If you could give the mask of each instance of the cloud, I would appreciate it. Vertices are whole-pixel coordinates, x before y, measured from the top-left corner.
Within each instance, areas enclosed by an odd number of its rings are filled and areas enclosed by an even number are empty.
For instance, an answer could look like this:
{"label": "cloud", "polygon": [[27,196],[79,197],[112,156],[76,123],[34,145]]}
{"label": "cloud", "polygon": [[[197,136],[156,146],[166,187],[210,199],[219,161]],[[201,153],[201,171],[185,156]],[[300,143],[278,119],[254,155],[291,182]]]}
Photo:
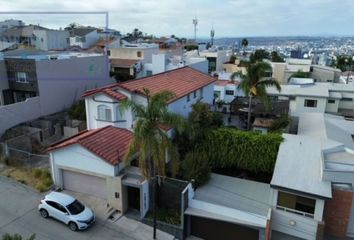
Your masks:
{"label": "cloud", "polygon": [[[199,21],[198,28],[198,36],[208,36],[213,25],[217,37],[226,36],[292,35],[304,35],[309,34],[314,35],[323,33],[332,34],[354,34],[350,19],[354,19],[354,1],[350,0],[255,0],[178,0],[120,0],[110,1],[94,0],[82,1],[64,0],[58,1],[38,0],[34,1],[22,0],[2,0],[1,11],[30,11],[34,9],[41,11],[109,11],[109,26],[125,33],[137,27],[144,32],[161,35],[193,36],[193,30],[192,20],[196,15]],[[21,18],[28,23],[38,23],[52,27],[66,26],[69,22],[77,22],[88,25],[104,26],[105,21],[104,16],[90,15],[64,16],[36,15],[7,15],[1,14],[0,19],[5,19],[11,17]]]}

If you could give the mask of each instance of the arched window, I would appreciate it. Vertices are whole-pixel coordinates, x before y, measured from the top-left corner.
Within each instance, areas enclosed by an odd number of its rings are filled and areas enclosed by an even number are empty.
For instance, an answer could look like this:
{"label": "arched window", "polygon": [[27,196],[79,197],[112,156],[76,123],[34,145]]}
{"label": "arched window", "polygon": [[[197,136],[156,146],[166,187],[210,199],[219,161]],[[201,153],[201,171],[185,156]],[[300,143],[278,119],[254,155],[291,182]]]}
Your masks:
{"label": "arched window", "polygon": [[112,121],[112,111],[108,106],[104,105],[99,105],[97,108],[98,116],[98,120],[111,121]]}

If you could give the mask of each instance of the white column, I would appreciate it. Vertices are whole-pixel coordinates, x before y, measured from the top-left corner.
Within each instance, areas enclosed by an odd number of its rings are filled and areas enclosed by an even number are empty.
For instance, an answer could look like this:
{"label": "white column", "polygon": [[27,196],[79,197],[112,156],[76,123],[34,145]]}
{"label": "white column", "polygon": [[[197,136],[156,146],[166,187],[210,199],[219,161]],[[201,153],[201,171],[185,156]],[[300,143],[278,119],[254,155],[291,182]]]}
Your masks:
{"label": "white column", "polygon": [[316,202],[314,215],[314,219],[318,221],[322,221],[323,217],[324,205],[325,201],[320,199],[317,199]]}

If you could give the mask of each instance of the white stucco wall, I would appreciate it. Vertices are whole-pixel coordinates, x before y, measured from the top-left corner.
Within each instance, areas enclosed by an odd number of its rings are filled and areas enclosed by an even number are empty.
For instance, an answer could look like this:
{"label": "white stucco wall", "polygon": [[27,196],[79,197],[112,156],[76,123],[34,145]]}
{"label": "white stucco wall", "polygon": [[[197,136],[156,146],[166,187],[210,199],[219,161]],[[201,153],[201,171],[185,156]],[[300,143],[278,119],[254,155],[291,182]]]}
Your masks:
{"label": "white stucco wall", "polygon": [[326,109],[326,112],[332,113],[336,113],[338,112],[339,100],[340,99],[332,99],[336,102],[332,103],[329,103],[327,99]]}
{"label": "white stucco wall", "polygon": [[208,61],[206,60],[197,62],[193,63],[187,65],[192,68],[202,72],[206,74],[208,74]]}
{"label": "white stucco wall", "polygon": [[35,44],[37,49],[46,50],[44,51],[53,50],[64,50],[68,48],[69,44],[67,40],[70,36],[68,31],[56,30],[35,30],[34,33],[36,36],[36,40]]}
{"label": "white stucco wall", "polygon": [[76,42],[76,37],[70,37],[70,46],[79,46],[84,49],[88,49],[89,48],[98,41],[99,37],[97,30],[95,30],[85,35],[85,42],[77,41]]}
{"label": "white stucco wall", "polygon": [[55,150],[51,152],[50,157],[52,172],[53,179],[55,184],[59,186],[62,184],[62,181],[59,169],[63,168],[69,170],[78,171],[82,173],[87,173],[92,174],[98,176],[115,176],[115,167],[112,165],[106,162],[96,155],[78,144],[75,144],[70,146],[60,149]]}
{"label": "white stucco wall", "polygon": [[[192,92],[190,95],[190,100],[191,101],[187,102],[187,96],[184,97],[179,99],[178,100],[171,103],[170,103],[168,107],[171,112],[177,113],[183,116],[183,117],[187,117],[189,113],[190,113],[192,109],[191,106],[195,103],[202,97],[200,95],[201,91],[202,90],[197,90],[197,95],[195,99]],[[210,84],[204,87],[203,88],[203,98],[200,100],[203,102],[212,105],[213,103],[214,84]]]}
{"label": "white stucco wall", "polygon": [[[130,116],[130,111],[123,111],[120,107],[119,102],[104,94],[97,94],[97,95],[85,98],[86,111],[87,123],[87,129],[94,129],[104,127],[109,125],[117,127],[125,128],[129,128],[131,120],[129,114]],[[112,112],[112,121],[103,121],[98,118],[98,106],[104,105],[110,108]]]}
{"label": "white stucco wall", "polygon": [[[296,116],[297,116],[301,113],[308,112],[317,112],[324,113],[326,109],[327,99],[325,98],[307,97],[303,97],[297,96],[295,102],[295,109],[292,109],[291,114],[291,115]],[[317,100],[317,106],[315,107],[305,107],[304,105],[305,99],[313,100]]]}

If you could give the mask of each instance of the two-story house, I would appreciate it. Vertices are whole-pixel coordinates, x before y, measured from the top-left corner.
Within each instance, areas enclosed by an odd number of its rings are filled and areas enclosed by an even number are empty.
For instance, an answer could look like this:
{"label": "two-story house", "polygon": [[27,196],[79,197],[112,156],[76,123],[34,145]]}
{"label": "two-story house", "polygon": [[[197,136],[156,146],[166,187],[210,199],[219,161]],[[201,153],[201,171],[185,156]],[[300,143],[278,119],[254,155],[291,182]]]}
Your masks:
{"label": "two-story house", "polygon": [[[136,80],[129,81],[87,91],[83,96],[85,100],[87,124],[88,130],[55,145],[49,149],[50,153],[52,174],[55,185],[61,188],[97,196],[107,201],[109,205],[124,213],[131,208],[140,211],[141,218],[145,215],[149,207],[149,191],[148,182],[144,180],[137,167],[124,167],[123,157],[133,136],[132,130],[134,125],[135,116],[131,109],[121,111],[120,105],[123,100],[128,98],[144,105],[147,105],[147,98],[144,94],[143,89],[149,89],[151,94],[166,90],[174,92],[175,97],[168,102],[168,109],[185,117],[192,111],[191,106],[199,100],[212,105],[213,97],[213,88],[214,78],[189,67],[185,67]],[[162,127],[166,132],[170,129]]]}

